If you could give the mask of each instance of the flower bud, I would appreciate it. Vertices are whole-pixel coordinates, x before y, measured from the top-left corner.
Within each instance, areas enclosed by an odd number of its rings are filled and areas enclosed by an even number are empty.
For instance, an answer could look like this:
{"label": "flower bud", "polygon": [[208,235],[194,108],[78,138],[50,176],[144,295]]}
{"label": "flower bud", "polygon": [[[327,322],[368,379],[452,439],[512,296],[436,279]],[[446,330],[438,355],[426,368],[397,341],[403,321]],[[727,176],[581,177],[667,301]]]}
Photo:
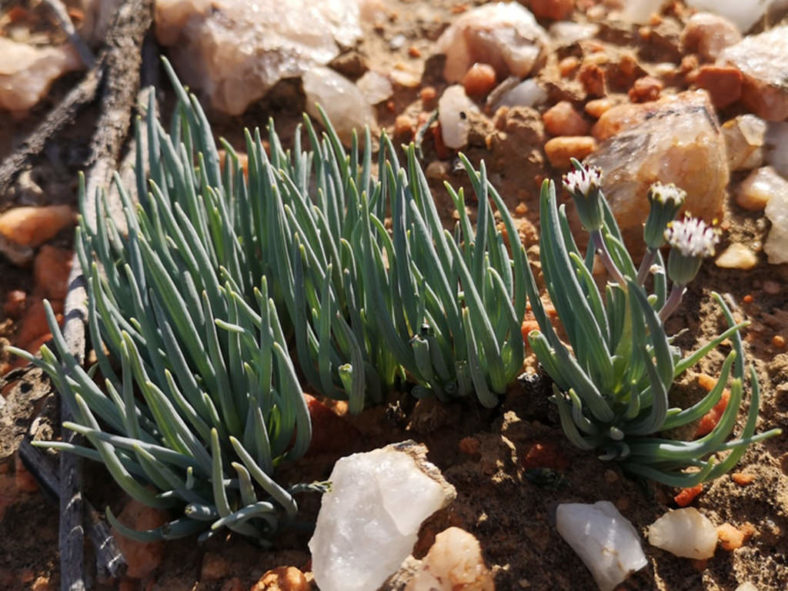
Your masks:
{"label": "flower bud", "polygon": [[651,185],[647,195],[650,206],[649,214],[644,227],[644,239],[648,247],[654,250],[660,248],[665,242],[665,229],[673,220],[686,199],[686,192],[672,184],[663,184],[658,182]]}

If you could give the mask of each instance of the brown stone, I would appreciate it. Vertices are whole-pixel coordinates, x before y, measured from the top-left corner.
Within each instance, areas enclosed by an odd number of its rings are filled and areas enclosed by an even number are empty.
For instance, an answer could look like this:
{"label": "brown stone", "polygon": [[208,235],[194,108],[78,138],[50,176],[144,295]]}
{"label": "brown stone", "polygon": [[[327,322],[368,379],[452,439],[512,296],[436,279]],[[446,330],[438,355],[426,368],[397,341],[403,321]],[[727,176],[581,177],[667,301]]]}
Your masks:
{"label": "brown stone", "polygon": [[468,70],[462,78],[462,84],[467,94],[474,96],[483,96],[489,93],[494,87],[496,83],[496,73],[494,68],[488,64],[484,63],[475,63]]}
{"label": "brown stone", "polygon": [[283,566],[268,571],[251,587],[250,591],[307,591],[310,587],[305,575],[297,568],[290,566]]}
{"label": "brown stone", "polygon": [[18,207],[9,210],[0,215],[0,234],[9,241],[15,244],[34,247],[38,246],[51,239],[63,229],[74,222],[74,213],[70,206],[61,205],[33,207]]}
{"label": "brown stone", "polygon": [[740,99],[742,92],[742,82],[743,78],[741,73],[737,68],[729,66],[704,65],[699,70],[695,79],[695,85],[705,90],[709,93],[712,103],[717,109],[722,109],[734,103]]}
{"label": "brown stone", "polygon": [[597,142],[592,136],[563,136],[554,138],[545,143],[545,153],[550,163],[554,168],[561,169],[568,169],[571,163],[570,159],[574,158],[582,160],[594,152],[597,147]]}
{"label": "brown stone", "polygon": [[664,86],[661,80],[650,76],[644,76],[636,80],[627,94],[632,102],[645,102],[657,100]]}
{"label": "brown stone", "polygon": [[689,19],[681,35],[681,45],[683,53],[697,53],[706,61],[714,61],[724,49],[739,42],[742,38],[741,34],[734,24],[722,17],[714,14],[701,12],[694,15]]}
{"label": "brown stone", "polygon": [[542,18],[556,20],[564,20],[571,14],[574,8],[574,0],[530,0],[528,6],[533,14],[538,18]]}
{"label": "brown stone", "polygon": [[590,128],[590,124],[575,110],[570,102],[566,101],[562,101],[557,103],[542,115],[546,131],[552,135],[557,136],[583,136],[588,135]]}
{"label": "brown stone", "polygon": [[602,97],[606,95],[605,84],[605,72],[599,65],[592,63],[583,63],[578,72],[578,79],[589,96]]}
{"label": "brown stone", "polygon": [[[139,542],[125,537],[113,529],[115,539],[128,564],[127,576],[133,578],[145,578],[154,572],[158,567],[163,559],[164,543],[159,541],[155,542]],[[119,521],[130,528],[139,531],[157,528],[165,524],[168,519],[167,514],[163,511],[148,507],[131,498],[118,516]]]}

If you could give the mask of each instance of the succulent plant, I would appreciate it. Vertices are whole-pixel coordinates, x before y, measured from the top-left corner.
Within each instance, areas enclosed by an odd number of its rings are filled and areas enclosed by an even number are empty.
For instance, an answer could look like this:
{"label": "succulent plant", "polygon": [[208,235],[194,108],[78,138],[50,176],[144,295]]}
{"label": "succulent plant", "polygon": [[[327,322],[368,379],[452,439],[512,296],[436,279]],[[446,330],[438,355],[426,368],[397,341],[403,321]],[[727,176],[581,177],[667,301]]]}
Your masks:
{"label": "succulent plant", "polygon": [[[40,358],[16,351],[44,369],[72,408],[75,419],[63,426],[84,435],[91,448],[53,441],[41,444],[103,462],[114,479],[130,496],[151,507],[182,509],[182,516],[155,530],[139,533],[122,526],[108,510],[109,520],[125,534],[140,539],[173,538],[201,531],[204,538],[225,527],[266,544],[282,523],[293,519],[298,509],[292,494],[306,487],[284,488],[271,477],[277,464],[303,455],[312,439],[310,418],[282,326],[264,275],[255,272],[260,252],[245,233],[250,217],[238,180],[242,175],[237,159],[229,158],[223,172],[211,130],[197,101],[187,95],[170,72],[180,101],[169,134],[154,117],[154,104],[149,104],[145,126],[137,126],[136,204],[117,176],[114,183],[121,200],[124,224],[118,224],[109,212],[105,191],[88,196],[81,181],[79,200],[82,213],[76,233],[76,251],[87,282],[88,330],[97,362],[86,372],[69,353],[50,307],[47,311],[54,338],[54,352],[44,345]],[[95,200],[95,220],[87,219],[88,199]],[[103,390],[93,379],[100,374]]]}
{"label": "succulent plant", "polygon": [[[42,445],[102,461],[126,493],[151,507],[183,507],[183,516],[156,530],[135,533],[107,515],[120,530],[138,539],[171,538],[202,530],[205,537],[224,527],[267,543],[281,522],[293,519],[297,510],[292,494],[311,485],[283,488],[271,478],[277,465],[305,453],[312,431],[297,372],[315,389],[334,398],[347,398],[352,413],[382,398],[383,389],[400,379],[403,385],[416,382],[416,395],[463,396],[475,391],[482,403],[491,407],[522,367],[524,345],[519,325],[525,309],[525,253],[521,244],[510,248],[492,216],[491,198],[510,236],[517,236],[513,221],[485,174],[463,161],[479,203],[479,229],[471,229],[462,194],[449,189],[461,218],[454,236],[444,231],[413,146],[407,148],[408,170],[400,167],[393,146],[385,135],[375,169],[369,130],[361,144],[355,135],[348,154],[327,119],[321,138],[308,118],[303,121],[312,151],[302,151],[300,130],[295,134],[293,150],[285,151],[271,123],[266,148],[258,131],[246,134],[248,169],[227,143],[223,163],[209,124],[196,98],[188,94],[165,61],[178,101],[168,132],[156,118],[153,98],[137,127],[136,184],[130,192],[116,175],[113,183],[122,205],[123,224],[111,216],[105,191],[88,196],[80,183],[81,218],[76,233],[76,251],[87,281],[88,330],[97,362],[85,371],[70,354],[49,308],[55,351],[43,346],[40,358],[16,351],[47,371],[76,417],[63,426],[85,436],[92,448],[54,441]],[[95,220],[88,217],[88,199],[95,205]],[[384,224],[388,214],[393,217],[391,234]],[[93,382],[98,373],[105,388]]]}
{"label": "succulent plant", "polygon": [[[558,207],[554,183],[545,181],[540,196],[540,259],[546,286],[572,349],[562,341],[547,317],[537,293],[533,273],[527,268],[529,296],[540,330],[532,331],[527,337],[541,364],[554,381],[553,401],[557,404],[564,432],[573,444],[583,449],[598,449],[605,460],[618,460],[627,472],[674,486],[689,486],[720,476],[735,466],[748,444],[779,434],[778,429],[755,435],[759,403],[759,387],[755,370],[749,369],[751,395],[748,416],[739,438],[728,439],[736,423],[746,381],[744,355],[740,332],[748,323],[736,323],[722,296],[714,293],[730,328],[685,358],[665,332],[664,321],[679,303],[687,285],[697,273],[701,258],[712,253],[717,235],[700,220],[671,221],[680,207],[679,199],[651,199],[652,209],[645,232],[650,258],[646,272],[638,274],[601,189],[601,172],[574,161],[574,169],[563,181],[575,201],[580,220],[591,236],[585,256],[580,252],[571,233],[564,206]],[[687,409],[669,407],[669,391],[675,379],[726,339],[732,339],[734,347],[723,363],[717,385],[701,400]],[[692,442],[662,438],[659,434],[697,421],[717,403],[730,379],[730,401],[718,424],[710,433]],[[602,296],[591,271],[598,255],[609,273]],[[658,249],[665,240],[672,248],[666,266]],[[655,187],[653,193],[679,193],[675,188]],[[653,293],[649,294],[643,285],[652,274]],[[667,296],[668,276],[674,284]],[[654,211],[666,207],[672,211]]]}
{"label": "succulent plant", "polygon": [[[398,165],[393,147],[386,141],[384,146],[394,166],[387,169],[384,185],[391,198],[392,244],[387,252],[388,266],[370,265],[370,274],[377,288],[392,293],[392,313],[373,314],[382,333],[388,336],[395,356],[418,386],[413,391],[416,396],[435,395],[442,400],[475,392],[482,405],[492,407],[498,403],[498,397],[522,370],[524,351],[521,324],[526,304],[526,254],[512,219],[501,197],[489,183],[483,161],[478,172],[464,156],[459,156],[476,196],[478,216],[476,230],[471,226],[463,193],[445,185],[460,216],[453,235],[443,227],[425,177],[418,163],[414,145],[407,149],[408,176],[402,171],[396,172]],[[494,218],[491,202],[501,217],[500,225]]]}

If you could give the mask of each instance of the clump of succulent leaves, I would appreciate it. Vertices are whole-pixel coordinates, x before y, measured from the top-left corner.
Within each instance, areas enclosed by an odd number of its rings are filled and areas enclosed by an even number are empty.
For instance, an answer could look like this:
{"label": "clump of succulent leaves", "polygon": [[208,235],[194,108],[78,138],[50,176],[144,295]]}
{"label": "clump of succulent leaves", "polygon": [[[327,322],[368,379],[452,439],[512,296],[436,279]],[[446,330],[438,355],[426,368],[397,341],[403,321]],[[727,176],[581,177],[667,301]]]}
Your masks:
{"label": "clump of succulent leaves", "polygon": [[[88,330],[97,362],[85,370],[70,353],[49,308],[55,347],[42,347],[39,358],[17,351],[45,370],[72,409],[74,419],[63,426],[84,436],[90,447],[52,441],[43,445],[101,461],[125,492],[148,506],[182,510],[182,516],[155,530],[134,533],[108,514],[115,527],[137,539],[174,538],[201,531],[203,538],[225,528],[268,544],[280,526],[296,519],[295,493],[321,485],[282,486],[273,478],[277,465],[300,457],[308,448],[312,430],[301,383],[329,397],[347,399],[352,413],[381,400],[385,389],[394,385],[443,399],[476,394],[483,405],[492,406],[521,370],[524,350],[520,327],[526,304],[526,258],[522,244],[509,245],[492,212],[495,207],[509,237],[518,235],[511,217],[482,170],[463,162],[479,204],[479,223],[474,231],[467,216],[462,192],[450,191],[461,218],[453,235],[444,230],[413,147],[406,150],[407,168],[401,167],[391,142],[383,135],[378,160],[373,164],[370,132],[346,151],[327,119],[321,137],[307,117],[303,123],[312,150],[302,150],[299,131],[290,150],[285,151],[271,123],[265,147],[260,132],[246,132],[247,170],[227,143],[223,162],[210,126],[197,100],[185,91],[165,61],[179,101],[168,130],[157,120],[153,98],[137,127],[136,184],[127,189],[117,176],[113,184],[122,205],[123,221],[112,218],[105,191],[89,196],[80,185],[81,218],[76,235],[76,251],[87,282]],[[95,218],[88,216],[88,199],[95,207]]]}
{"label": "clump of succulent leaves", "polygon": [[[554,382],[554,395],[564,432],[573,444],[583,449],[598,450],[605,460],[618,460],[627,472],[673,486],[691,486],[724,474],[735,465],[749,444],[781,433],[776,429],[755,435],[759,403],[759,384],[752,366],[747,373],[740,331],[749,323],[736,323],[729,307],[718,293],[713,293],[730,327],[694,352],[684,357],[665,331],[664,322],[678,306],[689,282],[695,278],[704,257],[712,255],[718,239],[716,230],[697,218],[674,219],[684,201],[685,193],[673,185],[654,184],[649,193],[650,211],[643,231],[647,250],[640,269],[636,269],[601,189],[601,171],[573,162],[574,170],[565,176],[562,183],[574,200],[579,219],[590,236],[587,252],[581,253],[570,229],[564,205],[558,206],[553,182],[543,183],[540,199],[540,258],[545,284],[572,349],[563,342],[547,317],[537,293],[533,276],[529,268],[529,297],[540,328],[526,336],[542,365]],[[674,380],[728,338],[734,343],[721,368],[717,384],[705,397],[687,409],[671,408],[668,395]],[[711,432],[691,442],[664,438],[660,434],[695,422],[716,405],[729,384],[731,398],[720,420]],[[747,418],[739,436],[731,439],[748,375],[751,394]],[[598,257],[608,272],[603,294],[598,287],[591,270]],[[666,265],[659,249],[667,243],[670,249]]]}

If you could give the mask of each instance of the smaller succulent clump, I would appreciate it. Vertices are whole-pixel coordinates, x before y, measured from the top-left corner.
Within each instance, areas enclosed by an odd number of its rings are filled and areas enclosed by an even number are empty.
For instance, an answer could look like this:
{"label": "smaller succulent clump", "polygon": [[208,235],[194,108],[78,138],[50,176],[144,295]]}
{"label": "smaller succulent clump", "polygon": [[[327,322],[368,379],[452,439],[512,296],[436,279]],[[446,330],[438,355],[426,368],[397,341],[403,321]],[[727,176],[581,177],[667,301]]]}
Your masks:
{"label": "smaller succulent clump", "polygon": [[[581,253],[570,230],[564,206],[558,207],[553,182],[544,182],[540,200],[540,255],[545,284],[570,343],[571,351],[558,336],[537,296],[535,282],[529,268],[529,296],[540,330],[532,331],[527,338],[545,370],[554,381],[553,402],[557,403],[564,432],[578,448],[599,450],[603,459],[620,461],[627,472],[674,486],[689,486],[720,476],[735,465],[749,444],[781,433],[778,429],[755,435],[759,401],[759,387],[755,370],[749,369],[751,396],[747,419],[739,437],[731,439],[747,379],[741,331],[748,323],[736,323],[722,296],[714,293],[730,328],[692,354],[684,357],[665,332],[664,321],[679,305],[688,283],[695,277],[703,259],[712,255],[719,236],[714,228],[695,218],[673,221],[684,201],[684,191],[672,185],[655,184],[649,192],[650,212],[643,232],[648,251],[637,271],[601,189],[601,170],[587,169],[574,160],[575,170],[564,177],[564,185],[573,198],[582,224],[591,235],[587,252]],[[686,409],[670,407],[668,394],[674,380],[727,338],[733,340],[733,348],[723,364],[717,384],[701,401]],[[730,380],[731,397],[725,412],[712,432],[692,442],[661,438],[660,433],[697,421],[717,403]],[[598,256],[610,276],[601,294],[591,271]],[[672,248],[666,266],[659,249],[666,244]],[[646,291],[647,278],[651,277],[652,293]],[[668,279],[673,284],[668,296]]]}

